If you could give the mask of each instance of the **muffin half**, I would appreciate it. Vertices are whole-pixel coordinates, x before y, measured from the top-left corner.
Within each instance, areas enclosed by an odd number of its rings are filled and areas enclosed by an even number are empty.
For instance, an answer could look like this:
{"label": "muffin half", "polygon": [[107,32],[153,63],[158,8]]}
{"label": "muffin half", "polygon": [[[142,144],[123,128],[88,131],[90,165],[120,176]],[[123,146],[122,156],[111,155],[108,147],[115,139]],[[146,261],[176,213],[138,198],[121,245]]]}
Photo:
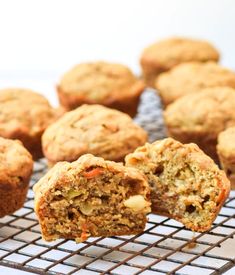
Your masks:
{"label": "muffin half", "polygon": [[123,235],[137,234],[143,231],[146,223],[146,215],[150,210],[150,202],[149,198],[150,192],[148,184],[144,176],[134,168],[127,168],[122,165],[86,154],[76,161],[71,163],[65,162],[61,162],[57,164],[34,186],[35,198],[35,211],[38,217],[42,232],[43,238],[49,242],[58,238],[74,239],[78,242],[84,241],[89,237]]}
{"label": "muffin half", "polygon": [[144,85],[142,81],[137,79],[129,69],[125,65],[103,62],[95,62],[91,63],[83,63],[76,66],[66,73],[62,78],[57,88],[60,103],[68,110],[72,110],[83,104],[100,104],[112,108],[117,109],[128,114],[133,117],[136,114],[140,96],[144,89]]}
{"label": "muffin half", "polygon": [[182,223],[188,228],[194,231],[204,231],[209,230],[212,224],[229,193],[230,189],[230,184],[223,171],[219,170],[216,164],[207,156],[194,144],[182,144],[170,138],[158,141],[151,144],[147,144],[136,149],[135,153],[129,154],[126,158],[126,165],[136,168],[143,172],[147,176],[151,189],[152,211],[157,214],[165,215],[175,219]]}

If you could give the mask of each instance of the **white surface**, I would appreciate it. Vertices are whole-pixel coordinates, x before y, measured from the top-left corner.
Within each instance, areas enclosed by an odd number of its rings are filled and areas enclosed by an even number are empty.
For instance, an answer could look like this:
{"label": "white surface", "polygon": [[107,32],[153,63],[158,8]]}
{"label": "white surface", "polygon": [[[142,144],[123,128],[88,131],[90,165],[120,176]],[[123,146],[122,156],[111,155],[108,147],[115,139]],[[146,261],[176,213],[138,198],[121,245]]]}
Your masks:
{"label": "white surface", "polygon": [[222,64],[235,69],[235,55],[233,55],[235,44],[234,28],[235,24],[235,1],[231,0],[177,0],[173,1],[169,0],[88,0],[84,1],[80,0],[42,0],[38,1],[24,0],[0,0],[0,32],[1,36],[0,51],[0,88],[9,87],[24,87],[33,89],[46,95],[54,105],[58,104],[55,92],[55,87],[61,75],[76,63],[92,60],[104,60],[118,62],[129,65],[136,73],[140,72],[138,61],[143,48],[155,41],[164,37],[175,35],[189,36],[207,39],[216,45],[222,53]]}
{"label": "white surface", "polygon": [[9,275],[17,274],[18,275],[27,275],[32,274],[34,273],[18,270],[6,267],[1,266],[0,269],[0,274]]}
{"label": "white surface", "polygon": [[235,273],[235,267],[233,267],[233,268],[224,273],[224,275],[234,275]]}
{"label": "white surface", "polygon": [[[129,65],[134,71],[139,72],[138,59],[143,48],[154,41],[167,36],[178,35],[197,37],[207,39],[216,45],[223,53],[223,64],[235,68],[235,58],[233,54],[235,46],[234,28],[235,24],[235,1],[231,0],[177,0],[173,1],[169,0],[88,0],[84,1],[80,0],[42,0],[38,1],[24,0],[0,0],[0,32],[1,36],[0,53],[0,66],[1,86],[12,85],[11,79],[8,78],[13,74],[19,76],[19,72],[25,76],[34,74],[39,75],[45,71],[50,78],[52,90],[59,76],[73,65],[79,62],[100,59],[119,62]],[[27,83],[25,80],[25,86],[32,86],[44,90],[37,82],[32,83],[33,78],[29,77]]]}

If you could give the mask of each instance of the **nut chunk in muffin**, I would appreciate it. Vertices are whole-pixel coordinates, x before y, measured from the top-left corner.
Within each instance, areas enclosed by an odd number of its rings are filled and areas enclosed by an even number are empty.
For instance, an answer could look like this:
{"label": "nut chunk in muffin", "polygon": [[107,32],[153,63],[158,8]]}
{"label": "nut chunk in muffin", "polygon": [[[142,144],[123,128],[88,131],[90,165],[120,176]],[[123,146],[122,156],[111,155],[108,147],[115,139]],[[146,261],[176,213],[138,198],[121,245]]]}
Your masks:
{"label": "nut chunk in muffin", "polygon": [[132,118],[136,114],[139,101],[139,98],[145,87],[143,81],[136,78],[130,70],[130,69],[123,65],[104,62],[94,62],[92,63],[83,63],[76,66],[66,73],[62,78],[57,88],[60,103],[68,110],[74,109],[83,104],[99,104],[128,113]]}
{"label": "nut chunk in muffin", "polygon": [[230,180],[232,189],[235,189],[235,127],[230,127],[224,131],[219,134],[218,138],[217,151],[221,165],[225,172],[226,172],[227,176]]}
{"label": "nut chunk in muffin", "polygon": [[148,184],[144,176],[140,172],[133,168],[129,168],[117,163],[109,161],[86,154],[76,161],[71,163],[65,162],[58,163],[34,186],[35,198],[35,210],[40,222],[43,238],[49,242],[58,238],[74,239],[78,242],[84,241],[89,237],[137,234],[144,230],[146,219],[146,215],[150,210],[150,192]]}
{"label": "nut chunk in muffin", "polygon": [[32,157],[29,152],[25,149],[20,141],[16,140],[14,141],[9,139],[1,138],[0,136],[0,217],[11,214],[23,206],[26,196],[28,190],[29,182],[32,172],[33,166],[33,162]]}
{"label": "nut chunk in muffin", "polygon": [[235,114],[234,110],[235,102],[235,89],[227,87],[216,87],[205,89],[198,93],[185,96],[179,99],[167,107],[164,113],[164,118],[169,136],[184,143],[188,143],[192,142],[197,144],[202,150],[217,162],[218,162],[218,157],[216,151],[217,138],[219,133],[230,126],[235,126]]}
{"label": "nut chunk in muffin", "polygon": [[110,109],[100,105],[83,105],[75,110],[67,113],[53,124],[47,128],[42,138],[43,150],[46,157],[51,165],[63,160],[71,162],[76,160],[83,154],[88,153],[114,161],[122,161],[127,154],[131,152],[139,146],[144,144],[147,139],[147,134],[142,128],[135,124],[131,118],[127,115],[114,109]]}
{"label": "nut chunk in muffin", "polygon": [[15,139],[19,139],[32,155],[34,159],[42,158],[41,138],[42,134],[46,128],[55,118],[55,113],[53,109],[50,105],[46,98],[41,95],[30,90],[13,88],[11,89],[6,89],[0,90],[0,136],[6,138]]}
{"label": "nut chunk in muffin", "polygon": [[126,165],[137,168],[147,176],[151,189],[152,211],[157,214],[165,215],[175,219],[182,223],[188,228],[194,231],[202,232],[210,229],[212,224],[229,193],[230,189],[230,184],[223,171],[219,170],[216,164],[206,155],[200,150],[196,144],[183,144],[170,138],[167,138],[138,148],[134,153],[130,154],[126,157]]}
{"label": "nut chunk in muffin", "polygon": [[149,86],[153,87],[157,76],[163,72],[167,71],[179,64],[186,62],[195,61],[199,62],[214,61],[219,61],[219,54],[217,50],[211,44],[204,40],[192,39],[184,37],[173,37],[166,39],[162,40],[155,43],[146,48],[143,52],[140,61],[144,77],[146,82]]}

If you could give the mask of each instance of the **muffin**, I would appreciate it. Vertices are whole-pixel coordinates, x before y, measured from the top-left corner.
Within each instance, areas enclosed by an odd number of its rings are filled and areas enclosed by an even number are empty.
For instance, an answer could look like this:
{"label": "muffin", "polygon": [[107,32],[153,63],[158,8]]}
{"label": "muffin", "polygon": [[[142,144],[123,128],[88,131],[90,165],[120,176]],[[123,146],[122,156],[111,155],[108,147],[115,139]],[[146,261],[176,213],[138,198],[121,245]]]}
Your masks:
{"label": "muffin", "polygon": [[35,160],[42,157],[41,138],[42,134],[49,124],[54,120],[55,114],[53,109],[45,98],[41,95],[29,90],[23,89],[18,89],[8,89],[0,90],[0,136],[5,138],[14,139],[19,139],[32,155]]}
{"label": "muffin", "polygon": [[226,172],[227,176],[230,180],[232,189],[235,189],[235,127],[230,127],[224,131],[219,134],[218,138],[217,151],[221,165],[225,172]]}
{"label": "muffin", "polygon": [[84,105],[74,110],[67,113],[54,123],[47,128],[42,137],[43,151],[50,165],[52,165],[60,161],[68,161],[70,162],[78,159],[82,155],[86,153],[90,153],[96,156],[104,157],[102,158],[115,161],[122,161],[126,155],[139,146],[144,144],[147,140],[147,135],[145,131],[134,123],[129,116],[116,110],[99,105]]}
{"label": "muffin", "polygon": [[25,149],[20,141],[7,139],[0,137],[0,218],[4,217],[6,215],[10,215],[23,206],[26,196],[33,167],[33,162],[32,157],[29,152]]}
{"label": "muffin", "polygon": [[168,72],[161,74],[156,81],[156,88],[162,100],[164,106],[165,106],[173,102],[177,99],[185,95],[197,92],[204,88],[208,88],[220,86],[226,86],[230,87],[235,88],[235,73],[217,64],[212,62],[204,63],[192,62],[178,65]]}
{"label": "muffin", "polygon": [[34,186],[35,198],[35,211],[38,217],[41,228],[43,238],[47,241],[52,241],[58,238],[75,239],[77,243],[84,241],[89,237],[124,235],[136,234],[143,231],[146,223],[146,215],[150,210],[150,192],[148,184],[144,176],[134,168],[128,168],[120,164],[95,157],[92,155],[88,154],[83,156],[73,163],[61,162],[57,164]]}
{"label": "muffin", "polygon": [[226,177],[224,172],[217,167],[213,160],[203,153],[196,144],[184,144],[169,138],[149,144],[147,143],[142,147],[137,148],[135,152],[126,156],[126,165],[136,168],[143,172],[147,177],[151,190],[152,211],[157,214],[164,215],[177,220],[185,225],[185,227],[194,231],[203,232],[209,230],[220,209],[228,196],[230,189],[230,182]]}
{"label": "muffin", "polygon": [[235,114],[234,110],[235,102],[235,90],[228,87],[215,87],[202,90],[200,93],[191,94],[180,98],[168,106],[164,112],[164,117],[168,135],[184,143],[194,142],[207,154],[217,162],[218,158],[216,151],[217,137],[220,132],[229,127],[235,125]]}
{"label": "muffin", "polygon": [[112,108],[117,109],[128,114],[133,117],[136,114],[140,96],[144,89],[144,85],[142,81],[137,79],[133,74],[126,66],[119,64],[115,64],[103,62],[95,62],[91,63],[83,63],[76,66],[66,73],[62,78],[57,88],[60,103],[68,110],[72,110],[83,104],[100,104]]}
{"label": "muffin", "polygon": [[146,48],[143,52],[141,57],[140,62],[142,69],[144,78],[146,82],[150,87],[154,87],[155,80],[160,73],[165,72],[169,70],[178,64],[193,61],[204,62],[211,61],[215,61],[215,62],[219,60],[219,54],[217,50],[209,43],[205,41],[180,37],[174,37],[159,41]]}

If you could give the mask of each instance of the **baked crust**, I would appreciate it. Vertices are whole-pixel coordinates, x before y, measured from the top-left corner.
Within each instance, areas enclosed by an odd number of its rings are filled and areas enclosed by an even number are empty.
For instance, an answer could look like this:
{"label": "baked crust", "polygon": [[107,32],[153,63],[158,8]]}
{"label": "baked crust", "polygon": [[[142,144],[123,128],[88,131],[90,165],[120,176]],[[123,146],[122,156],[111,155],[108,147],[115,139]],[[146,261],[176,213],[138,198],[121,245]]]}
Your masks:
{"label": "baked crust", "polygon": [[83,104],[100,104],[112,108],[117,109],[128,114],[133,117],[136,115],[140,96],[145,87],[143,81],[137,79],[129,69],[122,65],[103,62],[96,62],[92,63],[83,63],[76,66],[66,73],[62,78],[57,88],[58,95],[60,103],[68,110],[72,110]]}
{"label": "baked crust", "polygon": [[173,102],[177,99],[185,95],[196,93],[200,92],[203,88],[219,87],[225,86],[235,88],[235,73],[213,62],[202,63],[196,62],[191,62],[178,65],[171,70],[167,72],[160,75],[157,79],[155,83],[156,89],[162,100],[164,106],[166,106]]}
{"label": "baked crust", "polygon": [[151,189],[152,211],[157,214],[165,215],[175,219],[182,223],[188,228],[192,230],[201,232],[209,230],[220,209],[228,196],[230,189],[230,183],[223,171],[219,169],[212,159],[203,153],[196,144],[183,144],[171,138],[168,138],[163,140],[157,141],[151,144],[146,143],[145,145],[136,149],[134,153],[130,154],[126,157],[126,165],[139,169],[147,176]]}
{"label": "baked crust", "polygon": [[0,136],[7,138],[13,139],[17,139],[21,140],[24,145],[30,152],[35,160],[42,157],[41,138],[42,134],[46,128],[55,118],[55,112],[49,104],[47,100],[41,95],[34,92],[30,90],[22,89],[5,89],[0,91]]}
{"label": "baked crust", "polygon": [[17,210],[22,207],[25,200],[28,188],[29,182],[32,172],[33,166],[33,162],[32,157],[29,152],[25,149],[20,141],[15,141],[3,138],[0,137],[0,217],[11,214]]}
{"label": "baked crust", "polygon": [[193,61],[203,62],[212,61],[219,61],[219,53],[211,44],[206,41],[202,40],[192,39],[181,37],[173,37],[166,39],[162,40],[151,45],[144,50],[141,57],[140,62],[145,80],[150,87],[154,87],[154,83],[157,77],[160,73],[165,72],[169,70],[178,64]]}
{"label": "baked crust", "polygon": [[235,90],[228,87],[215,87],[201,90],[201,92],[185,96],[177,100],[168,106],[164,112],[164,118],[168,133],[168,135],[184,143],[193,142],[197,144],[200,148],[217,162],[218,162],[218,157],[216,151],[217,137],[220,132],[229,127],[235,125],[235,115],[234,111],[235,99]]}
{"label": "baked crust", "polygon": [[213,134],[207,133],[209,132],[195,131],[191,131],[183,130],[179,128],[175,127],[170,127],[170,125],[167,129],[167,135],[183,143],[190,143],[192,142],[198,145],[203,152],[209,156],[217,163],[219,162],[218,156],[216,150],[217,140],[217,136]]}
{"label": "baked crust", "polygon": [[43,135],[42,140],[44,154],[51,165],[55,164],[56,162],[65,160],[70,162],[75,160],[82,155],[86,153],[90,153],[110,160],[121,161],[123,160],[125,156],[139,146],[144,144],[147,140],[147,133],[140,127],[135,124],[129,116],[116,110],[107,108],[100,105],[83,105],[75,110],[67,113],[53,124],[49,126]]}
{"label": "baked crust", "polygon": [[220,163],[231,183],[231,188],[235,190],[235,127],[231,127],[220,133],[218,137],[217,152],[219,157]]}
{"label": "baked crust", "polygon": [[145,178],[140,172],[133,168],[128,168],[120,164],[112,162],[86,154],[73,163],[63,162],[58,163],[34,186],[35,198],[35,211],[38,217],[41,227],[42,235],[45,240],[50,241],[60,238],[74,239],[78,242],[84,241],[89,237],[137,234],[144,229],[146,221],[146,215],[150,210],[150,192],[148,184]]}

